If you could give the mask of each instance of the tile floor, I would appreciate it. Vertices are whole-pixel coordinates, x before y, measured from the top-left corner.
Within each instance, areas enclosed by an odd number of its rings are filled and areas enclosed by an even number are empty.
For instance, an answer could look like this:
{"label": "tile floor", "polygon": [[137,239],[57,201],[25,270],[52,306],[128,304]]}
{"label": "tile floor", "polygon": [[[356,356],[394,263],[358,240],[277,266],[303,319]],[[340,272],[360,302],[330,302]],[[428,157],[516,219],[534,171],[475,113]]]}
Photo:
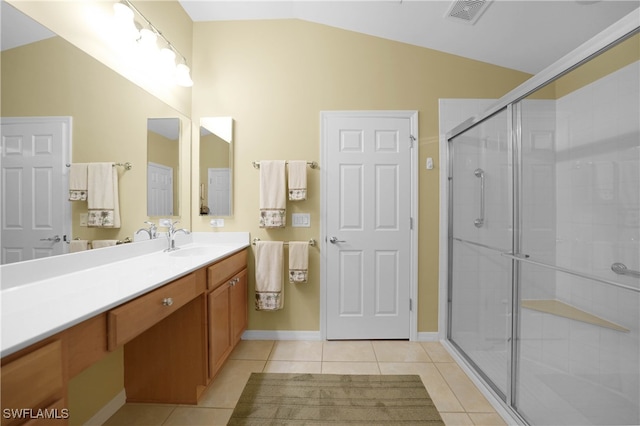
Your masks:
{"label": "tile floor", "polygon": [[213,384],[208,388],[197,406],[144,404],[126,404],[106,422],[105,426],[166,425],[226,425],[247,380],[252,372],[279,372],[345,374],[419,374],[446,425],[505,425],[504,421],[461,369],[449,355],[445,348],[437,342],[377,341],[242,341],[234,351]]}

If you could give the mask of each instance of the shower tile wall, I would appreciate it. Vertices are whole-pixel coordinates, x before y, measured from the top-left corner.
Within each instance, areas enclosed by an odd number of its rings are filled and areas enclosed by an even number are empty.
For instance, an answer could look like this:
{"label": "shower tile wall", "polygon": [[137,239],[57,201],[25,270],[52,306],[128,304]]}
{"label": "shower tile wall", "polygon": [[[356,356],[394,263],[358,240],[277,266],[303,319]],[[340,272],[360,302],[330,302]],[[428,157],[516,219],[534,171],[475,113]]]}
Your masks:
{"label": "shower tile wall", "polygon": [[[524,200],[524,252],[544,262],[636,287],[640,287],[640,279],[615,275],[610,269],[613,262],[623,262],[629,269],[640,270],[640,63],[637,62],[555,101],[523,101],[523,121],[543,129],[548,124],[546,112],[555,116],[555,148],[555,169],[543,174],[547,164],[539,155],[523,166],[523,173],[531,172],[532,197],[543,197],[546,190],[554,196],[544,203],[548,211],[527,206],[526,194]],[[531,388],[539,388],[541,392],[521,401],[521,409],[534,423],[599,424],[640,424],[640,294],[560,272],[550,272],[544,268],[528,266],[523,268],[522,298],[556,299],[628,328],[630,332],[622,332],[534,311],[523,308],[521,350],[523,361],[520,380]],[[554,214],[555,247],[541,247],[535,233],[545,226]],[[554,397],[544,402],[538,396],[544,391]],[[545,137],[541,136],[542,145],[547,145]],[[532,217],[527,223],[527,211]]]}

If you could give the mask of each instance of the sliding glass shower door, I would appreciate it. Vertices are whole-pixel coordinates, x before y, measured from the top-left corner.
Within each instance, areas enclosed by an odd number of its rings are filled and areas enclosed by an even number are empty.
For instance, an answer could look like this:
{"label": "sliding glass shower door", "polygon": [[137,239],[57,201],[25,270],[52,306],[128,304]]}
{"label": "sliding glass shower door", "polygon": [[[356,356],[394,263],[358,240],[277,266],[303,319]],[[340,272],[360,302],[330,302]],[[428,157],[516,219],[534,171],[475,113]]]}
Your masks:
{"label": "sliding glass shower door", "polygon": [[[602,64],[587,63],[557,80],[553,99],[525,98],[516,105],[520,125],[521,157],[521,225],[519,313],[519,349],[515,407],[530,424],[577,425],[640,425],[640,273],[640,248],[640,63],[636,60],[602,74]],[[608,52],[612,54],[627,47],[623,44]]]}
{"label": "sliding glass shower door", "polygon": [[482,371],[488,381],[503,398],[508,390],[511,282],[511,261],[501,256],[502,252],[510,252],[512,243],[512,221],[511,152],[508,141],[507,114],[505,109],[488,120],[451,141],[451,148],[454,153],[451,173],[452,207],[450,212],[454,226],[450,243],[450,282],[449,303],[455,303],[450,320],[450,340],[466,354],[469,361]]}
{"label": "sliding glass shower door", "polygon": [[519,420],[534,425],[640,425],[640,77],[640,35],[636,33],[605,52],[555,77],[543,86],[455,134],[448,142],[449,162],[449,237],[448,340]]}

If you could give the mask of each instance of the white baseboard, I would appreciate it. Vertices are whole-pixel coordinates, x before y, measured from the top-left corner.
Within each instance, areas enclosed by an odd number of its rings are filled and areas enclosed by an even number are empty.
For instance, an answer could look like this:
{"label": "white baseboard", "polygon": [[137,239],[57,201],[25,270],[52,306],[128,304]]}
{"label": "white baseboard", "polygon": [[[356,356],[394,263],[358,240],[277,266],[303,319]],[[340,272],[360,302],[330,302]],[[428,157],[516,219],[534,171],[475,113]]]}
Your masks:
{"label": "white baseboard", "polygon": [[438,332],[420,332],[419,331],[417,340],[420,341],[426,341],[431,342],[440,341],[439,334]]}
{"label": "white baseboard", "polygon": [[[242,340],[287,340],[310,341],[317,341],[322,340],[320,331],[293,331],[271,330],[248,330],[243,333]],[[438,332],[418,332],[417,341],[440,341]]]}
{"label": "white baseboard", "polygon": [[270,330],[248,330],[243,333],[242,340],[287,340],[310,341],[317,341],[321,340],[321,336],[320,331],[292,331]]}
{"label": "white baseboard", "polygon": [[126,403],[126,396],[125,389],[122,389],[115,397],[104,406],[93,416],[86,422],[85,421],[84,426],[98,426],[102,425]]}

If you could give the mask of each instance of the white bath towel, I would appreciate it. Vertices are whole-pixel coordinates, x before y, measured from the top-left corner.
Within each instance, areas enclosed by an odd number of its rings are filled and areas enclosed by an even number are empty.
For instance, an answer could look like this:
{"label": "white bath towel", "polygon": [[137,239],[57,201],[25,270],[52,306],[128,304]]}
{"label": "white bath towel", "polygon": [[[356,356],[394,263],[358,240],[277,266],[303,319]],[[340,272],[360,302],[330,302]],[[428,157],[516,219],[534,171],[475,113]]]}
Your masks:
{"label": "white bath towel", "polygon": [[308,253],[309,243],[305,241],[301,242],[290,241],[289,244],[289,283],[306,283],[308,280]]}
{"label": "white bath towel", "polygon": [[120,228],[120,220],[117,170],[114,169],[114,163],[90,163],[88,166],[88,216],[87,225],[90,227],[99,227]]}
{"label": "white bath towel", "polygon": [[257,241],[255,249],[255,261],[256,279],[255,290],[256,294],[255,305],[256,310],[278,310],[283,308],[284,302],[283,273],[283,242],[279,241]]}
{"label": "white bath towel", "polygon": [[89,242],[88,240],[72,240],[68,243],[70,244],[69,248],[71,253],[88,250],[88,246]]}
{"label": "white bath towel", "polygon": [[270,161],[260,161],[260,228],[282,228],[286,226],[286,193],[285,170],[285,161],[280,160]]}
{"label": "white bath towel", "polygon": [[295,201],[306,200],[307,196],[307,161],[294,160],[288,162],[288,188],[289,200]]}
{"label": "white bath towel", "polygon": [[82,201],[87,200],[88,178],[88,163],[71,163],[69,171],[69,201]]}
{"label": "white bath towel", "polygon": [[91,244],[93,249],[97,249],[101,248],[114,246],[117,245],[118,240],[93,240]]}

